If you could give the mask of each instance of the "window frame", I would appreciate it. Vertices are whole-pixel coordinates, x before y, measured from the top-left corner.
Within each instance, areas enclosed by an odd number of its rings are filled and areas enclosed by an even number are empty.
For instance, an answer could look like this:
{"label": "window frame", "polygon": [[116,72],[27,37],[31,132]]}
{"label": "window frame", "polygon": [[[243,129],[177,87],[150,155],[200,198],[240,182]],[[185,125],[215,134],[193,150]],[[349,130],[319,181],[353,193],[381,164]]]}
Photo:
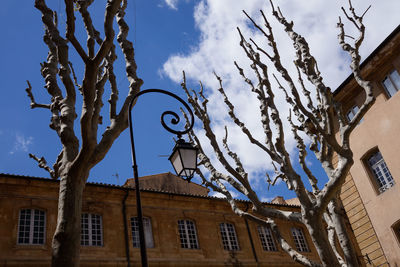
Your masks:
{"label": "window frame", "polygon": [[311,252],[310,248],[307,241],[306,237],[302,228],[300,227],[294,226],[296,227],[291,227],[291,234],[297,251],[300,252]]}
{"label": "window frame", "polygon": [[[396,84],[393,79],[392,74],[396,72],[398,76],[399,75],[400,77],[400,75],[399,71],[395,68],[392,68],[385,76],[381,83],[385,91],[387,98],[389,99],[395,95],[396,93],[400,91],[400,84]],[[391,84],[396,91],[392,95],[389,91],[385,84],[386,79],[387,80],[389,80]]]}
{"label": "window frame", "polygon": [[391,228],[397,241],[400,247],[400,220],[399,220],[397,221],[396,222],[392,224]]}
{"label": "window frame", "polygon": [[272,252],[276,252],[278,251],[275,240],[274,236],[270,227],[261,226],[257,226],[257,230],[261,244],[262,247],[264,251]]}
{"label": "window frame", "polygon": [[[100,214],[83,212],[81,215],[81,241],[80,243],[81,247],[104,247],[104,237],[103,224],[102,220],[103,216]],[[93,230],[97,230],[93,228],[93,222],[94,216],[99,216],[99,220],[100,240],[100,244],[94,243],[98,241],[99,240],[92,238],[98,233],[94,234],[93,235]],[[88,244],[83,244],[83,242],[87,239],[83,238],[84,234],[83,233],[84,229],[83,225],[84,225],[83,219],[84,221],[84,215],[88,215],[88,224],[87,222],[88,228]]]}
{"label": "window frame", "polygon": [[[219,226],[222,244],[225,251],[240,251],[240,247],[237,233],[236,232],[235,225],[232,223],[227,222],[223,222],[219,224]],[[231,235],[229,233],[230,231]],[[234,237],[233,239],[231,238]]]}
{"label": "window frame", "polygon": [[[47,214],[46,210],[35,208],[23,208],[18,211],[17,239],[17,245],[39,246],[45,245],[46,243],[46,234]],[[31,214],[31,216],[29,220],[29,232],[28,243],[22,242],[20,242],[20,238],[26,239],[24,238],[26,237],[21,237],[21,233],[20,229],[21,225],[21,212],[24,211],[28,211],[26,210],[30,210]],[[43,226],[41,227],[42,233],[42,243],[34,243],[35,227],[35,213],[36,211],[44,213],[43,214]],[[40,232],[38,228],[39,234],[40,236]],[[37,239],[40,239],[39,235]]]}
{"label": "window frame", "polygon": [[[357,113],[359,111],[360,107],[356,104],[354,104],[351,108],[350,107],[346,113],[346,116],[345,116],[348,122],[349,123],[350,123]],[[358,124],[361,124],[363,122],[364,118],[362,117],[359,122]]]}
{"label": "window frame", "polygon": [[[392,175],[382,154],[378,147],[376,147],[366,152],[362,159],[363,164],[366,169],[371,181],[377,195],[378,194],[379,195],[383,193],[388,190],[396,184],[395,180]],[[376,171],[373,167],[376,165],[379,165],[380,171],[380,172],[384,174],[382,176],[384,180],[385,184],[382,184],[381,178],[377,176]],[[381,155],[381,159],[373,164],[372,163],[373,166],[370,165],[372,164],[368,161],[378,153]],[[387,172],[384,172],[386,168]],[[386,175],[388,172],[389,176]],[[390,179],[387,178],[390,176]]]}
{"label": "window frame", "polygon": [[[359,109],[358,105],[354,105],[349,109],[348,110],[346,114],[346,119],[349,121],[347,122],[351,122],[351,121],[357,113],[359,110]],[[351,114],[351,119],[349,115]]]}
{"label": "window frame", "polygon": [[[181,219],[177,221],[178,225],[178,232],[181,248],[186,249],[200,249],[198,238],[196,223],[192,220],[188,219]],[[189,224],[191,224],[192,229],[189,229]],[[183,229],[180,227],[183,226]],[[193,231],[193,233],[190,232]]]}
{"label": "window frame", "polygon": [[[149,217],[142,217],[143,219],[143,223],[144,231],[145,237],[144,235],[145,240],[146,248],[153,248],[155,247],[153,231],[152,226],[151,218]],[[131,232],[132,240],[132,244],[133,248],[140,248],[140,239],[139,234],[138,217],[136,216],[131,216],[130,221]],[[136,220],[136,222],[137,226],[134,226],[138,229],[134,231],[133,226],[134,220]],[[152,236],[151,237],[151,241],[147,239],[146,236]],[[148,231],[147,235],[146,235],[146,231]],[[136,235],[137,232],[137,237]]]}

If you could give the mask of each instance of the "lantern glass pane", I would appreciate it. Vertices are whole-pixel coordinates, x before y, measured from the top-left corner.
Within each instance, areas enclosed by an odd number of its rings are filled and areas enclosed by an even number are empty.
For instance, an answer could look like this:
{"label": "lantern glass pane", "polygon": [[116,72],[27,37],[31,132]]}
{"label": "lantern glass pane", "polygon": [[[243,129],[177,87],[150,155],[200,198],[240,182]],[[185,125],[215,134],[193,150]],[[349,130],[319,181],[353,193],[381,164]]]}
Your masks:
{"label": "lantern glass pane", "polygon": [[184,172],[183,173],[185,177],[192,177],[195,170],[193,169],[184,169]]}
{"label": "lantern glass pane", "polygon": [[173,154],[170,159],[170,160],[172,164],[175,169],[176,173],[179,175],[181,172],[183,168],[179,153],[178,149],[177,151],[176,149]]}
{"label": "lantern glass pane", "polygon": [[196,169],[196,158],[197,154],[195,149],[180,149],[180,151],[183,163],[185,169]]}

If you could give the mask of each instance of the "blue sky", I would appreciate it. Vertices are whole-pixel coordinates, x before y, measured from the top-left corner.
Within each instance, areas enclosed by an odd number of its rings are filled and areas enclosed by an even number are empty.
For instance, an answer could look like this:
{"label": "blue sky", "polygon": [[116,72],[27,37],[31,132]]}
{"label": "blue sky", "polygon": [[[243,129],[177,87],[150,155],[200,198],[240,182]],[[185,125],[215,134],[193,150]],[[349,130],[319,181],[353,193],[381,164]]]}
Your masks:
{"label": "blue sky", "polygon": [[[216,134],[221,137],[223,125],[229,125],[233,149],[239,152],[255,184],[265,180],[264,172],[272,169],[269,160],[251,147],[236,128],[227,120],[219,98],[215,93],[216,85],[212,72],[216,72],[223,77],[228,94],[237,105],[241,115],[258,137],[263,138],[257,124],[258,118],[253,108],[257,106],[248,91],[241,86],[240,78],[233,69],[233,59],[246,66],[246,60],[238,47],[237,33],[234,27],[239,26],[246,35],[251,35],[256,40],[262,40],[249,26],[240,10],[244,9],[258,20],[260,8],[269,14],[269,1],[253,0],[249,1],[217,0],[138,0],[129,1],[126,20],[131,28],[129,39],[134,42],[139,77],[145,81],[142,89],[153,88],[162,88],[183,96],[180,86],[181,72],[185,70],[191,86],[196,88],[199,80],[203,82],[210,97],[210,113],[215,118]],[[37,102],[48,103],[49,99],[44,90],[39,64],[46,59],[47,49],[42,41],[43,29],[40,12],[33,7],[33,1],[20,1],[4,0],[0,11],[1,43],[2,59],[0,65],[0,86],[1,90],[0,105],[0,172],[13,174],[49,177],[45,170],[39,169],[34,161],[28,157],[28,153],[44,156],[51,166],[60,150],[60,143],[56,134],[48,127],[50,116],[48,110],[30,109],[30,102],[25,92],[27,79],[31,82]],[[348,60],[337,44],[335,24],[342,5],[346,5],[348,1],[296,0],[278,1],[284,13],[294,20],[296,29],[308,39],[327,83],[334,89],[349,75]],[[159,116],[164,110],[178,106],[165,97],[152,94],[140,98],[133,111],[136,146],[140,176],[173,171],[165,155],[169,155],[173,146],[173,135],[166,132],[159,122]],[[366,17],[367,34],[362,53],[365,57],[399,24],[398,12],[400,4],[398,0],[364,1],[359,0],[352,3],[363,11],[369,4],[373,5]],[[117,184],[121,184],[132,174],[128,131],[120,136],[105,159],[91,171],[89,181]],[[121,100],[126,93],[128,84],[124,74],[124,64],[120,59],[115,65]],[[291,56],[290,44],[279,26],[274,32],[284,52],[283,60],[290,62]],[[91,10],[97,28],[101,28],[105,1],[97,1]],[[48,4],[59,13],[60,29],[64,31],[65,23],[61,22],[65,17],[62,0],[52,0]],[[260,191],[260,195],[267,201],[277,194],[292,197],[280,188],[267,193]],[[289,137],[287,143],[288,149],[293,151],[294,143]],[[311,158],[310,163],[317,172],[316,162]],[[81,69],[78,63],[74,63],[77,73]],[[73,63],[78,58],[72,53]],[[78,36],[82,40],[86,39],[83,34]],[[282,102],[282,110],[287,110]]]}
{"label": "blue sky", "polygon": [[[44,83],[40,73],[40,63],[46,59],[47,51],[42,39],[44,27],[41,22],[41,14],[34,7],[31,1],[22,4],[15,1],[5,1],[0,16],[3,34],[1,48],[5,52],[1,65],[1,82],[2,94],[0,106],[2,111],[0,131],[0,139],[1,155],[0,172],[45,177],[49,177],[45,170],[38,168],[33,160],[28,157],[28,153],[33,153],[40,157],[44,156],[51,166],[60,150],[60,145],[57,135],[48,126],[50,118],[48,110],[30,109],[30,102],[25,92],[27,79],[31,82],[36,101],[46,103],[50,100],[43,87]],[[198,38],[194,29],[191,8],[188,4],[182,15],[177,16],[177,11],[166,7],[161,1],[129,1],[126,19],[131,27],[130,40],[134,41],[139,75],[145,82],[143,88],[161,88],[182,94],[179,85],[172,82],[166,77],[161,77],[158,72],[170,54],[179,51],[187,51],[192,43]],[[173,135],[166,133],[159,121],[159,117],[163,102],[166,98],[153,94],[140,98],[134,112],[136,141],[140,175],[172,171],[168,160],[158,155],[169,155],[174,144],[172,139]],[[103,163],[92,171],[89,181],[99,181],[107,183],[121,183],[131,175],[129,136],[124,131]],[[124,64],[120,60],[116,67],[118,76],[117,81],[120,88],[120,99],[126,94],[128,83],[124,75]],[[94,16],[100,29],[105,4],[101,3],[93,7]],[[58,5],[64,1],[47,1],[59,14],[60,19],[65,18],[64,11]],[[119,181],[114,177],[117,172],[119,176]],[[65,24],[60,25],[63,33]],[[76,62],[75,67],[80,68]]]}

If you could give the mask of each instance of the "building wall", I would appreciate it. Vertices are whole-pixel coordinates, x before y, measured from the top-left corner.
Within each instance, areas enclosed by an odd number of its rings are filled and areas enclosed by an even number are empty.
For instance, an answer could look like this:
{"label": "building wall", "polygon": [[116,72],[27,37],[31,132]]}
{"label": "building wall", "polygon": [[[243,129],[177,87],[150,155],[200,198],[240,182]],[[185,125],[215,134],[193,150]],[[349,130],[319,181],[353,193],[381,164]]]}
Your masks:
{"label": "building wall", "polygon": [[[373,224],[388,259],[390,263],[400,262],[400,249],[398,241],[391,228],[393,224],[400,219],[400,209],[398,205],[400,198],[400,157],[397,155],[400,150],[400,143],[397,138],[400,132],[400,118],[399,114],[400,100],[400,94],[396,94],[390,99],[385,99],[382,93],[376,103],[366,115],[363,122],[354,130],[351,140],[355,163],[350,172],[355,179],[355,183]],[[380,194],[376,190],[374,182],[369,172],[362,159],[366,153],[377,146],[397,184]]]}
{"label": "building wall", "polygon": [[[192,196],[147,191],[142,193],[143,215],[151,219],[154,242],[154,248],[148,248],[147,252],[150,266],[297,266],[287,254],[278,248],[276,252],[263,251],[257,230],[257,225],[250,221],[248,223],[254,246],[254,253],[251,245],[247,227],[244,219],[234,215],[226,201],[210,197]],[[0,266],[48,266],[50,262],[52,235],[55,229],[57,205],[58,181],[12,176],[6,176],[0,177]],[[126,266],[125,240],[122,207],[122,202],[127,191],[126,208],[130,256],[131,263],[136,267],[140,261],[140,249],[132,247],[132,235],[130,225],[130,218],[136,216],[135,191],[127,188],[88,184],[84,192],[83,213],[102,214],[103,232],[103,247],[81,247],[81,266]],[[38,208],[46,211],[46,241],[44,245],[17,245],[17,238],[19,210],[24,208]],[[189,219],[195,221],[200,249],[181,249],[177,223],[178,219]],[[219,225],[222,221],[234,224],[239,243],[240,250],[233,253],[223,249]],[[277,221],[283,236],[294,246],[290,230],[294,225],[290,223]],[[304,227],[296,226],[302,228],[311,251],[303,253],[317,262],[318,256]],[[274,205],[274,207],[286,210],[299,210],[298,206]],[[240,201],[239,205],[245,208],[248,203]]]}
{"label": "building wall", "polygon": [[349,174],[346,178],[346,180],[342,187],[341,194],[340,196],[342,201],[343,207],[346,213],[357,244],[360,250],[360,259],[369,266],[388,266],[386,257],[384,253],[381,245],[366,209],[355,185],[353,177]]}
{"label": "building wall", "polygon": [[[391,70],[396,69],[400,74],[400,34],[397,28],[397,32],[387,44],[378,51],[364,67],[362,72],[365,78],[372,81],[376,98],[376,102],[364,117],[363,121],[355,128],[351,136],[351,145],[354,157],[354,164],[350,171],[350,175],[342,189],[342,199],[356,235],[358,237],[361,250],[375,260],[374,265],[383,264],[386,258],[391,267],[400,263],[400,243],[392,227],[400,218],[400,209],[398,203],[400,199],[400,158],[398,154],[400,147],[399,135],[400,131],[400,92],[388,99],[382,83],[385,77]],[[373,175],[365,161],[365,157],[373,149],[379,149],[392,175],[396,184],[384,192],[379,194]],[[346,84],[335,97],[342,102],[344,112],[355,105],[359,106],[366,97],[353,80]],[[380,252],[381,248],[384,253]]]}

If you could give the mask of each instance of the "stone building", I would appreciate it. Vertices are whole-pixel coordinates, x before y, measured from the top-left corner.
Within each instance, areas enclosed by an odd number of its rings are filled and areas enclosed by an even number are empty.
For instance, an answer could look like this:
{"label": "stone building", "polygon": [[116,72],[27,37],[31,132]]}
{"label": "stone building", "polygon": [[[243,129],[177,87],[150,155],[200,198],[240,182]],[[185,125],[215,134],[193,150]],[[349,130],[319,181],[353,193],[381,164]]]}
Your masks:
{"label": "stone building", "polygon": [[[288,255],[278,247],[269,229],[263,228],[234,214],[226,200],[207,196],[207,189],[197,184],[189,183],[169,173],[143,177],[143,190],[141,195],[143,210],[148,259],[150,266],[297,266]],[[56,180],[5,174],[0,174],[0,266],[49,266],[51,258],[51,241],[56,225],[58,192],[59,182]],[[84,192],[81,241],[81,266],[127,266],[128,259],[132,266],[140,266],[140,254],[136,213],[135,191],[129,179],[125,186],[119,186],[91,183],[87,184]],[[304,226],[286,222],[277,221],[282,234],[290,243],[305,255],[317,261],[318,255]],[[266,204],[282,210],[300,211],[299,206],[282,204]],[[252,207],[249,202],[239,201],[243,209]]]}
{"label": "stone building", "polygon": [[[400,198],[400,158],[397,154],[400,150],[400,142],[398,138],[400,133],[400,94],[396,92],[400,90],[400,25],[364,60],[361,66],[362,74],[364,78],[373,82],[373,92],[376,97],[376,101],[360,123],[354,130],[351,136],[351,145],[354,157],[354,164],[341,191],[341,196],[344,208],[348,216],[358,243],[365,260],[370,262],[371,266],[398,266],[400,262],[400,210],[399,206]],[[352,118],[366,97],[351,75],[342,83],[334,93],[334,97],[342,103],[342,107],[348,119]]]}

